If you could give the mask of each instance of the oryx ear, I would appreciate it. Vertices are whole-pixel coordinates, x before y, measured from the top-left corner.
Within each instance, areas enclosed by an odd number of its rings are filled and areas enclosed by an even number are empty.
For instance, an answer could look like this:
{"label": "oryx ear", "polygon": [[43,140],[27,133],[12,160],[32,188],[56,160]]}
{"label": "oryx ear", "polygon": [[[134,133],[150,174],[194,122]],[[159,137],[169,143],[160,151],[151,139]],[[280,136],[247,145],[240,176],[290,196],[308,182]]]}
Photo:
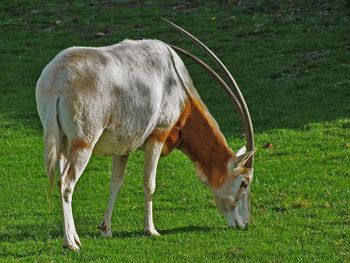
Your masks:
{"label": "oryx ear", "polygon": [[244,154],[245,154],[246,150],[246,148],[247,147],[243,146],[236,152],[236,156],[240,156]]}
{"label": "oryx ear", "polygon": [[[249,159],[255,152],[256,150],[254,149],[253,151],[249,151],[240,155],[239,155],[234,159],[231,160],[229,164],[229,170],[235,170],[236,168],[243,167],[245,164]],[[238,154],[241,150],[243,147],[236,153]]]}

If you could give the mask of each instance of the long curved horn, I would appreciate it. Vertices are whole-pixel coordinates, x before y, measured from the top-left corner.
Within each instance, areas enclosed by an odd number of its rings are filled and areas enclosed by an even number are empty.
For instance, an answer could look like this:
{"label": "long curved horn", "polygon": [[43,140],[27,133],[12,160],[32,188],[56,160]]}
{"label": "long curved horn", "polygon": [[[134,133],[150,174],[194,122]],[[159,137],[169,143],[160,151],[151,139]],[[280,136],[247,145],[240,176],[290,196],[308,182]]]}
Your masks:
{"label": "long curved horn", "polygon": [[[241,105],[243,115],[242,117],[243,121],[243,125],[247,136],[247,149],[250,151],[256,150],[254,148],[254,138],[252,122],[248,108],[241,92],[236,82],[226,67],[208,47],[190,33],[178,26],[170,21],[166,19],[162,18],[162,19],[176,28],[180,32],[184,34],[192,40],[196,44],[202,48],[219,66],[224,72],[230,83],[234,89],[238,97],[239,104]],[[253,167],[253,161],[254,163],[253,156],[247,161],[246,166],[250,168]]]}
{"label": "long curved horn", "polygon": [[188,57],[203,68],[206,71],[214,78],[214,80],[218,81],[221,86],[222,86],[229,97],[231,98],[236,109],[240,114],[241,119],[243,115],[243,113],[242,108],[236,96],[222,78],[208,65],[200,59],[187,51],[174,45],[168,44],[171,48],[184,55]]}

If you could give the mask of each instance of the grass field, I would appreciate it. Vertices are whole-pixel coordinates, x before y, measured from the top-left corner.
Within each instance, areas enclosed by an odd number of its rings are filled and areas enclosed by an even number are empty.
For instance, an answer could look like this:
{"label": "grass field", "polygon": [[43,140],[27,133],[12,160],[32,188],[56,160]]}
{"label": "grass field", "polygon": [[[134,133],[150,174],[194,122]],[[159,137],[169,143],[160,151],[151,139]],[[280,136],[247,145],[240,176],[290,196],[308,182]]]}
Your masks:
{"label": "grass field", "polygon": [[[350,5],[345,1],[302,0],[278,1],[187,1],[132,1],[65,1],[60,4],[41,0],[23,1],[1,0],[0,8],[0,262],[226,262],[350,262]],[[79,254],[62,249],[62,217],[57,188],[52,197],[48,197],[48,185],[43,168],[42,128],[37,114],[35,100],[35,86],[42,69],[60,50],[74,45],[97,46],[112,44],[124,39],[155,38],[184,47],[203,57],[201,52],[159,18],[165,17],[189,30],[214,50],[232,72],[241,88],[250,109],[256,134],[257,151],[252,196],[253,223],[248,231],[231,230],[215,208],[209,190],[196,179],[191,162],[178,151],[160,160],[154,204],[155,224],[162,236],[158,237],[143,236],[143,187],[142,178],[143,152],[135,152],[129,161],[126,181],[118,198],[113,220],[114,237],[110,239],[101,238],[97,227],[102,218],[107,204],[111,165],[111,158],[93,157],[79,182],[74,195],[73,207],[77,230],[84,245]],[[190,71],[196,87],[234,149],[244,144],[237,116],[225,95],[197,66],[184,59]],[[275,146],[270,149],[263,148],[267,142]],[[102,31],[104,36],[95,36]]]}

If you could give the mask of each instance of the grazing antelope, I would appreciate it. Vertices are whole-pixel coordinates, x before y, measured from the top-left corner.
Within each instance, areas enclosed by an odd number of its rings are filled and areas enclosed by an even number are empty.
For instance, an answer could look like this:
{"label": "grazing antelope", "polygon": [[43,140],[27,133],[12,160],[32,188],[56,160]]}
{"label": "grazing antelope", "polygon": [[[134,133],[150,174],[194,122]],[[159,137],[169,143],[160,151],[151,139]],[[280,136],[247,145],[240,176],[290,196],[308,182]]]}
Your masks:
{"label": "grazing antelope", "polygon": [[[150,235],[159,235],[153,224],[152,199],[156,185],[155,180],[158,161],[161,155],[167,155],[177,148],[193,161],[198,178],[212,190],[215,202],[220,211],[225,215],[230,226],[242,228],[246,228],[249,220],[249,201],[250,185],[253,178],[253,156],[254,152],[253,133],[249,113],[243,98],[234,80],[224,65],[203,43],[184,30],[168,21],[177,29],[188,36],[205,50],[219,65],[224,71],[235,94],[230,88],[208,65],[193,55],[178,47],[169,45],[157,40],[123,41],[115,45],[97,48],[73,47],[60,52],[44,69],[37,83],[36,92],[37,109],[44,129],[44,144],[45,168],[52,187],[54,180],[54,172],[57,165],[60,173],[59,185],[63,209],[64,229],[64,246],[77,251],[81,244],[74,223],[72,209],[72,197],[75,185],[83,172],[92,154],[113,156],[113,165],[108,206],[100,227],[103,236],[111,237],[111,218],[116,196],[122,186],[126,164],[130,153],[140,148],[145,150],[144,173],[144,196],[145,200],[144,223],[144,231]],[[247,135],[248,151],[243,147],[235,154],[228,146],[217,124],[197,94],[185,65],[175,50],[196,62],[217,80],[232,99],[237,110],[240,114]]]}

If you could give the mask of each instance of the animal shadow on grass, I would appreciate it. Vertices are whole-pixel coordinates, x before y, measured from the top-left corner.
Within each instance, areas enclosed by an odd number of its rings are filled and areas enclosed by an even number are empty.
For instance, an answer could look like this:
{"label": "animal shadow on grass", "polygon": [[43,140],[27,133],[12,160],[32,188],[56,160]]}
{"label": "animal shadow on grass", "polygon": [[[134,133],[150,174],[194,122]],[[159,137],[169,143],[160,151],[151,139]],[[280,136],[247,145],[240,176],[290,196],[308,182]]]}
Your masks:
{"label": "animal shadow on grass", "polygon": [[[179,234],[200,233],[206,233],[218,231],[225,229],[225,227],[220,227],[198,226],[183,226],[185,227],[180,227],[168,229],[158,229],[159,233],[162,235],[174,235]],[[113,237],[111,238],[121,239],[138,238],[142,238],[147,236],[142,230],[128,231],[118,231],[117,229],[113,231]],[[100,233],[97,229],[97,231],[93,231],[81,232],[81,237],[92,237],[97,238],[101,237],[102,238]]]}
{"label": "animal shadow on grass", "polygon": [[159,230],[160,234],[166,235],[170,235],[186,233],[186,234],[191,233],[207,233],[225,229],[224,228],[224,227],[203,226],[198,226],[190,225],[191,226],[186,226],[169,229]]}
{"label": "animal shadow on grass", "polygon": [[[7,242],[18,242],[28,240],[41,240],[43,241],[63,237],[63,234],[61,230],[61,225],[58,221],[54,228],[52,222],[49,223],[39,222],[38,223],[16,224],[11,224],[4,228],[4,231],[0,231],[0,242],[6,241]],[[206,226],[190,225],[180,227],[164,229],[158,229],[161,235],[174,235],[184,233],[205,233],[214,232],[226,229],[224,226],[219,227],[211,226]],[[129,231],[125,230],[118,231],[116,228],[113,232],[113,238],[119,238],[123,239],[144,237],[146,236],[142,230],[133,230]],[[82,230],[78,229],[80,236],[88,238],[91,237],[97,238],[101,237],[100,231],[98,229]]]}
{"label": "animal shadow on grass", "polygon": [[[192,226],[186,226],[174,228],[166,229],[158,229],[159,233],[163,236],[170,235],[185,234],[196,233],[196,234],[200,233],[205,234],[203,233],[216,232],[214,231],[225,229],[222,227],[218,227],[200,226],[196,226],[190,225]],[[139,236],[145,236],[145,235],[142,231],[137,233],[139,233]],[[117,236],[118,236],[118,234],[114,235]]]}

